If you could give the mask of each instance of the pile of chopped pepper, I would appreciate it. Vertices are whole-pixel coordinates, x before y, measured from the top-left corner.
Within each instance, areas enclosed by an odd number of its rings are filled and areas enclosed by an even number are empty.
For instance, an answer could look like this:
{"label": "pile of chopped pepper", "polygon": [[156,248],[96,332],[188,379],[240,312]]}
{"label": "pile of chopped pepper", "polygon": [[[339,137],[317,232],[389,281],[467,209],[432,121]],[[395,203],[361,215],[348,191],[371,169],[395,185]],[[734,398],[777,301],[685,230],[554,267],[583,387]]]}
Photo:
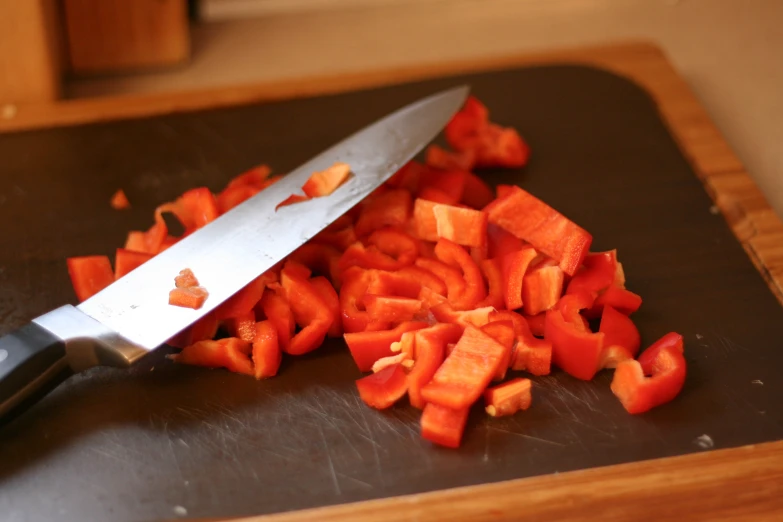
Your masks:
{"label": "pile of chopped pepper", "polygon": [[[320,348],[326,337],[343,338],[359,370],[368,374],[355,382],[361,399],[372,408],[387,409],[407,397],[412,406],[421,410],[421,435],[428,440],[453,449],[460,445],[470,407],[482,400],[489,416],[512,415],[531,406],[532,381],[523,375],[545,376],[556,368],[582,380],[592,380],[601,369],[615,368],[611,389],[629,413],[641,413],[672,400],[682,390],[686,373],[682,335],[670,332],[639,355],[641,337],[630,316],[639,309],[643,298],[625,288],[625,275],[616,251],[591,252],[592,235],[520,186],[500,185],[493,189],[473,171],[482,168],[521,168],[528,162],[529,148],[516,130],[491,123],[486,106],[472,96],[446,127],[445,134],[452,151],[431,144],[424,163],[411,161],[357,206],[168,343],[182,350],[172,358],[179,363],[226,369],[261,379],[277,375],[283,355],[298,356]],[[265,165],[236,176],[218,195],[203,187],[189,190],[175,201],[157,207],[151,229],[130,232],[123,248],[117,249],[113,273],[107,256],[69,258],[68,267],[77,297],[83,301],[186,236],[278,180]],[[303,188],[305,196],[293,195],[278,206],[329,194],[349,177],[350,166],[341,163],[314,175]],[[199,307],[203,300],[196,279],[185,285],[178,278],[174,305]],[[182,237],[171,236],[161,214],[171,211],[186,229]],[[597,332],[588,320],[598,321]]]}

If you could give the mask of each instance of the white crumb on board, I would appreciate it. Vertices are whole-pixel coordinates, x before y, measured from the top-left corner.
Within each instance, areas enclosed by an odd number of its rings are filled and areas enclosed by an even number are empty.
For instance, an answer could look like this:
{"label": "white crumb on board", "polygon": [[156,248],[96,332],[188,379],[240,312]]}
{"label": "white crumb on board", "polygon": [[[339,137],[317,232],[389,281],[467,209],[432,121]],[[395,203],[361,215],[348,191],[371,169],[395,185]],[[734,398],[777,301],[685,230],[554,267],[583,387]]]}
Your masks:
{"label": "white crumb on board", "polygon": [[173,511],[177,516],[186,516],[187,514],[187,510],[185,507],[181,506],[177,505],[179,506],[174,506]]}
{"label": "white crumb on board", "polygon": [[716,215],[720,214],[720,210],[718,206],[714,205],[712,205],[709,210],[711,214]]}
{"label": "white crumb on board", "polygon": [[703,449],[709,449],[714,447],[714,443],[711,437],[707,434],[703,434],[692,441],[698,446]]}
{"label": "white crumb on board", "polygon": [[752,380],[751,383],[757,385],[762,385],[763,387],[764,382],[758,379],[754,379],[756,380]]}
{"label": "white crumb on board", "polygon": [[699,340],[703,339],[703,335],[699,334],[695,334],[696,339]]}

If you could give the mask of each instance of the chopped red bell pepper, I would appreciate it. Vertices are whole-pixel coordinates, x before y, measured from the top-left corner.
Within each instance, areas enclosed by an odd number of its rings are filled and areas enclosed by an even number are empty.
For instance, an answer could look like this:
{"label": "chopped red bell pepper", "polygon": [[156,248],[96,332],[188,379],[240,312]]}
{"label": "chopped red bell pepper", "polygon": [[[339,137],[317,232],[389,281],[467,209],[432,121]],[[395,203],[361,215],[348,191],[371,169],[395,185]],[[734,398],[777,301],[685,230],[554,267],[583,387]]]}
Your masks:
{"label": "chopped red bell pepper", "polygon": [[273,271],[268,271],[263,274],[252,281],[221,304],[215,309],[215,313],[218,319],[223,319],[238,316],[244,314],[253,309],[260,300],[267,285],[276,281],[278,275]]}
{"label": "chopped red bell pepper", "polygon": [[509,320],[500,320],[496,321],[491,321],[481,327],[482,332],[488,334],[501,344],[507,348],[507,355],[503,361],[499,364],[498,370],[493,380],[502,380],[505,376],[510,364],[514,348],[516,344],[516,336],[513,322]]}
{"label": "chopped red bell pepper", "polygon": [[494,124],[489,124],[484,130],[475,146],[476,156],[476,167],[495,167],[518,168],[527,164],[530,154],[530,148],[514,128],[504,128]]}
{"label": "chopped red bell pepper", "polygon": [[385,409],[391,406],[405,395],[408,386],[406,374],[401,364],[396,364],[387,367],[376,373],[360,378],[356,382],[360,397],[368,406],[378,409]]}
{"label": "chopped red bell pepper", "polygon": [[435,254],[440,261],[452,267],[457,267],[461,270],[463,282],[462,289],[459,294],[452,297],[452,287],[445,281],[449,289],[449,300],[455,310],[470,310],[486,297],[486,290],[483,277],[477,264],[463,247],[445,238],[440,238],[435,247]]}
{"label": "chopped red bell pepper", "polygon": [[340,250],[343,250],[358,240],[355,231],[352,219],[347,215],[343,215],[330,225],[313,237],[313,243],[318,244],[325,244],[333,246]]}
{"label": "chopped red bell pepper", "polygon": [[318,276],[310,279],[311,284],[326,305],[331,315],[334,319],[327,333],[327,337],[341,337],[343,334],[339,296],[331,283],[324,276]]}
{"label": "chopped red bell pepper", "polygon": [[500,364],[507,356],[508,348],[499,343],[482,331],[472,326],[467,326],[457,345],[444,361],[431,380],[422,390],[422,396],[425,401],[438,404],[453,409],[467,408],[479,398],[497,371]]}
{"label": "chopped red bell pepper", "polygon": [[295,261],[306,266],[314,273],[327,276],[334,286],[339,288],[340,276],[341,271],[339,267],[339,261],[342,253],[336,247],[329,244],[312,242],[308,242],[298,248],[289,255],[287,259]]}
{"label": "chopped red bell pepper", "polygon": [[567,288],[566,293],[574,293],[578,291],[586,291],[597,295],[608,288],[614,281],[617,269],[616,249],[607,252],[595,253],[589,253],[584,259],[583,264],[570,281]]}
{"label": "chopped red bell pepper", "polygon": [[359,370],[363,372],[370,371],[373,365],[377,360],[388,356],[395,355],[391,350],[392,343],[399,341],[405,332],[416,330],[430,326],[425,322],[415,321],[417,322],[403,322],[391,330],[371,331],[366,331],[350,333],[345,333],[343,337]]}
{"label": "chopped red bell pepper", "polygon": [[[561,307],[556,307],[546,312],[545,339],[553,344],[552,360],[555,365],[574,377],[584,380],[591,380],[600,368],[604,346],[604,333],[592,333],[580,319],[577,307],[582,308],[590,305],[580,306],[585,303],[580,303],[572,309],[561,310]],[[563,299],[573,297],[566,295]]]}
{"label": "chopped red bell pepper", "polygon": [[440,204],[435,204],[432,209],[436,224],[437,237],[449,240],[459,245],[478,247],[486,244],[487,213],[476,210]]}
{"label": "chopped red bell pepper", "polygon": [[363,237],[378,229],[389,226],[400,227],[404,225],[410,217],[412,208],[412,200],[411,193],[403,189],[394,189],[375,197],[368,197],[355,225],[355,232],[358,237]]}
{"label": "chopped red bell pepper", "polygon": [[169,304],[175,306],[189,308],[196,310],[201,308],[208,297],[208,293],[206,289],[196,286],[197,287],[177,288],[172,289],[169,293]]}
{"label": "chopped red bell pepper", "polygon": [[458,151],[475,148],[475,144],[486,127],[488,123],[489,113],[486,107],[474,96],[469,96],[462,108],[453,116],[444,129],[445,136],[450,146]]}
{"label": "chopped red bell pepper", "polygon": [[494,193],[491,187],[481,178],[471,172],[467,172],[464,191],[462,198],[462,203],[475,209],[484,209],[494,198]]}
{"label": "chopped red bell pepper", "polygon": [[118,189],[113,195],[110,200],[111,207],[117,210],[122,210],[127,209],[131,207],[130,203],[125,193],[122,189]]}
{"label": "chopped red bell pepper", "polygon": [[115,280],[110,261],[107,256],[82,256],[66,258],[67,267],[74,291],[79,301],[83,302],[108,286]]}
{"label": "chopped red bell pepper", "polygon": [[611,383],[611,390],[619,399],[626,410],[632,414],[642,413],[673,400],[682,390],[686,377],[686,363],[683,353],[684,349],[682,336],[672,331],[663,337],[643,352],[638,361],[628,360],[619,363]]}
{"label": "chopped red bell pepper", "polygon": [[521,250],[523,247],[523,242],[519,238],[502,228],[492,223],[487,223],[488,258],[500,258],[508,254]]}
{"label": "chopped red bell pepper", "polygon": [[309,196],[297,194],[292,194],[276,205],[275,208],[276,211],[283,207],[292,205],[306,201],[311,199]]}
{"label": "chopped red bell pepper", "polygon": [[430,167],[443,170],[471,171],[475,163],[475,151],[469,150],[455,152],[451,152],[436,145],[430,145],[427,149],[425,163]]}
{"label": "chopped red bell pepper", "polygon": [[251,310],[240,315],[228,319],[223,322],[230,336],[238,338],[244,341],[252,343],[256,335],[256,320],[254,311]]}
{"label": "chopped red bell pepper", "polygon": [[553,266],[545,265],[543,266],[538,266],[527,273],[524,277],[522,289],[522,295],[523,307],[525,314],[533,316],[539,314],[548,310],[555,306],[562,295],[565,274],[559,266]]}
{"label": "chopped red bell pepper", "polygon": [[451,170],[447,171],[429,168],[422,172],[419,182],[419,188],[416,195],[420,198],[428,199],[427,194],[428,191],[441,194],[437,201],[444,204],[455,205],[459,203],[463,196],[467,179],[466,172],[458,170]]}
{"label": "chopped red bell pepper", "polygon": [[524,316],[533,335],[537,337],[543,338],[545,334],[546,313],[544,312],[532,316],[528,315]]}
{"label": "chopped red bell pepper", "polygon": [[332,194],[336,189],[348,179],[351,169],[347,163],[337,162],[325,170],[313,173],[307,181],[302,187],[303,192],[310,198],[321,197]]}
{"label": "chopped red bell pepper", "polygon": [[189,345],[194,344],[200,341],[213,339],[216,335],[220,323],[213,313],[208,313],[189,327],[179,333],[167,341],[168,345],[181,349]]}
{"label": "chopped red bell pepper", "polygon": [[438,322],[456,324],[463,326],[471,325],[480,328],[489,322],[489,314],[495,310],[491,307],[478,308],[471,310],[467,310],[455,311],[448,300],[430,306],[430,311]]}
{"label": "chopped red bell pepper", "polygon": [[507,254],[500,258],[503,277],[504,293],[504,300],[507,309],[511,310],[520,309],[523,305],[523,298],[522,293],[524,277],[531,262],[536,258],[538,254],[534,248],[526,247],[521,250]]}
{"label": "chopped red bell pepper", "polygon": [[296,322],[302,329],[292,337],[289,345],[282,349],[292,355],[301,355],[317,349],[322,343],[331,325],[337,318],[331,311],[329,306],[322,298],[320,294],[313,286],[310,281],[285,268],[281,271],[280,278],[282,287]]}
{"label": "chopped red bell pepper", "polygon": [[343,282],[339,293],[341,314],[344,333],[363,332],[369,330],[381,330],[389,327],[388,323],[380,323],[376,321],[372,321],[368,313],[364,308],[364,297],[368,292],[369,287],[377,277],[377,273],[357,267],[351,267],[342,274]]}
{"label": "chopped red bell pepper", "polygon": [[584,259],[592,242],[593,236],[542,201],[518,187],[513,187],[506,196],[492,203],[487,211],[489,215],[489,222],[498,225],[531,244],[537,250],[555,259],[566,274],[573,275]]}
{"label": "chopped red bell pepper", "polygon": [[398,323],[406,321],[412,321],[422,309],[422,304],[421,300],[412,298],[391,296],[382,296],[369,294],[364,297],[365,307],[372,320],[394,323]]}
{"label": "chopped red bell pepper", "polygon": [[293,313],[288,302],[282,294],[282,289],[275,291],[266,288],[259,303],[264,315],[272,324],[276,328],[278,336],[278,342],[281,349],[286,352],[289,350],[291,339],[294,333],[296,325]]}
{"label": "chopped red bell pepper", "polygon": [[639,350],[641,341],[639,331],[633,322],[628,316],[617,311],[612,306],[604,305],[599,330],[605,334],[604,341],[604,345],[608,347],[618,345],[627,349],[631,358],[635,357]]}
{"label": "chopped red bell pepper", "polygon": [[414,202],[413,213],[413,222],[416,236],[422,240],[435,242],[439,239],[437,225],[437,221],[433,209],[439,203],[421,198],[417,198]]}
{"label": "chopped red bell pepper", "polygon": [[252,355],[254,367],[254,374],[256,379],[266,378],[275,376],[279,369],[282,359],[282,352],[278,340],[277,329],[271,321],[267,320],[256,323],[255,328],[255,334],[252,346]]}
{"label": "chopped red bell pepper", "polygon": [[523,378],[515,378],[504,383],[487,389],[484,393],[485,409],[488,414],[493,417],[507,416],[512,415],[520,410],[527,410],[530,406],[532,402],[532,398],[531,391],[532,383],[529,379]]}
{"label": "chopped red bell pepper", "polygon": [[412,193],[418,192],[419,181],[423,172],[427,170],[427,166],[419,162],[412,160],[407,163],[384,184],[390,188],[399,189],[404,189]]}
{"label": "chopped red bell pepper", "polygon": [[445,447],[452,448],[458,448],[460,444],[469,412],[469,408],[452,409],[433,403],[427,403],[423,410],[421,420],[421,436],[425,439]]}
{"label": "chopped red bell pepper", "polygon": [[480,267],[487,283],[488,291],[486,298],[476,305],[480,307],[490,306],[496,309],[503,307],[505,303],[503,277],[501,260],[497,258],[483,260],[480,264]]}
{"label": "chopped red bell pepper", "polygon": [[114,274],[115,280],[120,278],[134,270],[153,257],[153,254],[143,252],[139,252],[122,248],[117,248],[115,256],[115,270]]}
{"label": "chopped red bell pepper", "polygon": [[185,236],[204,226],[218,217],[220,213],[213,193],[206,187],[192,189],[187,191],[173,202],[159,206],[156,210],[156,220],[164,212],[171,212],[176,216],[185,229]]}
{"label": "chopped red bell pepper", "polygon": [[551,372],[552,345],[550,341],[534,338],[526,320],[520,315],[512,311],[504,310],[492,312],[489,317],[491,321],[509,321],[513,324],[516,337],[516,344],[512,353],[510,363],[510,369],[525,371],[537,376],[547,375]]}
{"label": "chopped red bell pepper", "polygon": [[610,305],[618,311],[627,315],[630,315],[638,310],[642,303],[642,297],[625,289],[614,286],[610,286],[608,289],[597,297],[594,304],[588,311],[586,315],[590,318],[600,317],[603,309],[604,305]]}
{"label": "chopped red bell pepper", "polygon": [[271,168],[265,164],[261,164],[251,168],[230,180],[226,187],[227,188],[234,188],[242,186],[251,186],[261,189],[265,187],[271,172]]}
{"label": "chopped red bell pepper", "polygon": [[198,281],[191,269],[187,268],[180,271],[178,275],[174,279],[176,288],[187,288],[199,286]]}
{"label": "chopped red bell pepper", "polygon": [[179,353],[169,358],[178,363],[201,366],[211,368],[225,368],[233,372],[253,376],[254,372],[253,364],[248,355],[250,351],[250,344],[237,338],[226,338],[215,341],[211,340],[206,340],[187,346]]}
{"label": "chopped red bell pepper", "polygon": [[[462,335],[464,328],[453,324],[437,324],[426,328],[404,334],[400,344],[413,344],[407,347],[401,347],[401,352],[414,351],[414,365],[407,377],[409,398],[411,405],[419,409],[423,409],[426,403],[421,394],[421,390],[431,379],[445,358],[445,345],[457,342]],[[404,340],[413,340],[407,343],[403,343]]]}

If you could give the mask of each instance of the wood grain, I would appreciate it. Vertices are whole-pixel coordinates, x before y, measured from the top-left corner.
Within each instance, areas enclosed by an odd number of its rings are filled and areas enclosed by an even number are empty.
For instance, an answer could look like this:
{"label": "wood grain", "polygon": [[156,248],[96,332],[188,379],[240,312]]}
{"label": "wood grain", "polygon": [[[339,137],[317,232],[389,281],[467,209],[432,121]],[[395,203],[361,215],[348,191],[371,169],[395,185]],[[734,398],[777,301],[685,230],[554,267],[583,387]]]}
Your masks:
{"label": "wood grain", "polygon": [[64,15],[68,38],[69,64],[71,71],[79,73],[104,72],[169,65],[180,63],[189,56],[189,35],[186,0],[64,0]]}
{"label": "wood grain", "polygon": [[[337,520],[525,520],[582,520],[593,515],[604,520],[783,520],[783,441],[765,444],[684,456],[451,490],[249,519],[254,521]],[[730,226],[779,299],[783,302],[783,225],[687,85],[658,48],[642,42],[531,55],[437,64],[335,77],[311,78],[252,86],[184,93],[118,97],[105,99],[70,101],[50,106],[21,107],[15,118],[0,122],[0,132],[149,115],[329,93],[433,77],[536,64],[586,64],[601,67],[624,76],[643,86],[654,97],[667,124]]]}
{"label": "wood grain", "polygon": [[[61,68],[61,34],[59,30],[59,10],[55,0],[0,1],[0,104],[11,104],[53,101],[59,97],[61,92],[60,72]],[[8,109],[3,113],[10,114],[13,109]]]}
{"label": "wood grain", "polygon": [[361,521],[388,522],[402,520],[468,520],[472,522],[533,520],[566,522],[599,519],[605,522],[634,521],[701,521],[778,520],[783,510],[783,446],[779,442],[759,445],[586,470],[408,496],[258,517],[235,519],[239,522]]}

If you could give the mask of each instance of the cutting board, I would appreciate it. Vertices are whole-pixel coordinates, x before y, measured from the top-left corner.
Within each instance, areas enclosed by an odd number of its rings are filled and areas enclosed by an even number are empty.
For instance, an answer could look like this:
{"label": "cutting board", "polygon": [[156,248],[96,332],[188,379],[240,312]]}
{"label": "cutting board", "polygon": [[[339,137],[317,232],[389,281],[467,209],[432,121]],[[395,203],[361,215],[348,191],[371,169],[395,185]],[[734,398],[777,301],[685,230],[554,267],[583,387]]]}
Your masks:
{"label": "cutting board", "polygon": [[[275,513],[518,479],[744,446],[783,439],[783,384],[776,378],[782,365],[783,309],[700,182],[701,164],[688,160],[650,95],[628,79],[591,66],[543,64],[500,68],[319,96],[34,130],[0,136],[0,222],[0,333],[64,303],[75,303],[64,262],[67,256],[114,253],[128,230],[148,227],[154,207],[197,185],[220,190],[232,176],[263,161],[281,174],[343,137],[408,102],[447,87],[467,83],[488,106],[495,121],[518,128],[534,152],[526,169],[483,171],[489,183],[515,183],[536,194],[594,234],[593,250],[617,248],[631,289],[645,298],[636,318],[645,346],[672,329],[684,334],[689,373],[685,388],[674,402],[641,416],[629,416],[609,390],[611,371],[601,372],[593,382],[580,382],[560,372],[534,380],[532,408],[510,418],[490,419],[477,406],[470,416],[461,449],[455,451],[431,446],[418,435],[419,412],[403,403],[380,413],[361,404],[353,382],[359,375],[343,343],[333,340],[311,355],[285,359],[278,377],[261,382],[224,371],[176,366],[164,358],[169,349],[160,349],[130,371],[96,368],[71,379],[25,415],[0,428],[0,508],[6,520],[153,520],[180,517],[230,517]],[[134,206],[127,212],[112,211],[107,202],[117,188],[123,188]]]}

